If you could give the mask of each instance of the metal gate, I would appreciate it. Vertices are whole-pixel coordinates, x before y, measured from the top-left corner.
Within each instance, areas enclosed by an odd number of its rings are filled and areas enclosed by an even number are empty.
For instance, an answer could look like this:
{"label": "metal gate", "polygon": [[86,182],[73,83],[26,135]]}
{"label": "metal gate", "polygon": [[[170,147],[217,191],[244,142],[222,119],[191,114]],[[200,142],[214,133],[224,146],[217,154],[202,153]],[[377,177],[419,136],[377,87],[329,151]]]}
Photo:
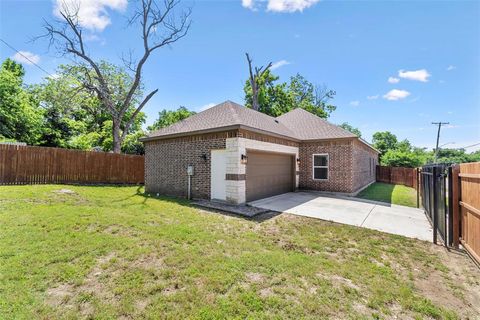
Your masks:
{"label": "metal gate", "polygon": [[437,244],[437,234],[439,234],[444,242],[445,246],[451,246],[453,241],[453,232],[452,221],[453,217],[451,211],[452,206],[447,202],[447,198],[450,202],[452,197],[447,197],[449,189],[451,191],[451,166],[444,164],[433,164],[422,167],[421,177],[421,186],[422,202],[425,212],[433,227],[433,242]]}

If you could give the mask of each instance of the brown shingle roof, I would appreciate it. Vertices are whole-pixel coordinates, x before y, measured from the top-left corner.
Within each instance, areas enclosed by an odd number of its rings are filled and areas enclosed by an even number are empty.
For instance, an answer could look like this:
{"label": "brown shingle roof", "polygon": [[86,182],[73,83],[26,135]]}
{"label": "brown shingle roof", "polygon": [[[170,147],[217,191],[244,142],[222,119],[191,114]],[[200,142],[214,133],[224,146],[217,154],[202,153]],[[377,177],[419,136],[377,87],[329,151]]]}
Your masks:
{"label": "brown shingle roof", "polygon": [[352,138],[357,136],[350,132],[323,119],[301,108],[297,108],[276,118],[277,120],[295,133],[295,137],[300,140],[334,139],[335,138]]}
{"label": "brown shingle roof", "polygon": [[200,132],[217,131],[230,128],[243,127],[247,129],[253,129],[267,133],[281,136],[295,140],[309,140],[343,138],[352,138],[357,136],[302,109],[295,109],[279,117],[275,118],[230,101],[227,101],[185,119],[172,125],[150,133],[143,140],[150,140],[158,137],[162,137],[192,134]]}
{"label": "brown shingle roof", "polygon": [[230,101],[226,101],[222,103],[187,118],[170,126],[152,132],[148,134],[145,140],[151,138],[190,133],[194,133],[200,131],[210,131],[216,129],[241,126],[271,133],[289,138],[294,138],[294,133],[289,130],[285,125],[280,123],[274,118],[262,113]]}

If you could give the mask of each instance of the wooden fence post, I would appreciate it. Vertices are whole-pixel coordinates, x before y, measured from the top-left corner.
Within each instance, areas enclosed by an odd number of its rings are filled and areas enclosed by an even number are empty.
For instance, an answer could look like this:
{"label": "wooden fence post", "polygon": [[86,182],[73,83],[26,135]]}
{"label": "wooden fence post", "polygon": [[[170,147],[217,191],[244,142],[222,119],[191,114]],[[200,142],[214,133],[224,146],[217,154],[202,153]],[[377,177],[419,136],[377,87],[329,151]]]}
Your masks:
{"label": "wooden fence post", "polygon": [[452,165],[452,176],[451,174],[452,181],[451,185],[452,187],[452,193],[451,191],[452,198],[453,226],[453,245],[456,249],[459,247],[460,229],[460,200],[461,202],[460,195],[460,182],[459,175],[460,169],[459,165]]}

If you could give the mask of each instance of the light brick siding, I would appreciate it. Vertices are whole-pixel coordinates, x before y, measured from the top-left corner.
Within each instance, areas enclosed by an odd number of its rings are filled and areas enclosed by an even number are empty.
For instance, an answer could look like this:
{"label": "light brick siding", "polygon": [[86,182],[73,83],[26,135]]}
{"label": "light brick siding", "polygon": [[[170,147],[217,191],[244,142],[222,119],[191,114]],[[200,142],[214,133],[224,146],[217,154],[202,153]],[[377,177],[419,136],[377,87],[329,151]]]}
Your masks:
{"label": "light brick siding", "polygon": [[[211,168],[211,149],[224,149],[226,138],[233,134],[225,132],[223,133],[197,136],[193,136],[182,138],[150,141],[145,143],[145,180],[146,192],[186,197],[188,181],[187,170],[188,165],[194,165],[194,174],[192,177],[192,198],[210,198]],[[203,155],[206,155],[207,159],[203,160]]]}
{"label": "light brick siding", "polygon": [[353,144],[353,159],[354,163],[353,182],[354,192],[373,182],[376,180],[376,166],[378,163],[378,153],[369,147],[357,140],[355,140]]}
{"label": "light brick siding", "polygon": [[[299,189],[316,190],[335,192],[341,192],[350,193],[354,191],[353,172],[353,156],[352,152],[353,148],[353,140],[330,140],[332,141],[313,142],[300,144],[300,176]],[[329,154],[329,176],[328,180],[313,180],[313,154]]]}

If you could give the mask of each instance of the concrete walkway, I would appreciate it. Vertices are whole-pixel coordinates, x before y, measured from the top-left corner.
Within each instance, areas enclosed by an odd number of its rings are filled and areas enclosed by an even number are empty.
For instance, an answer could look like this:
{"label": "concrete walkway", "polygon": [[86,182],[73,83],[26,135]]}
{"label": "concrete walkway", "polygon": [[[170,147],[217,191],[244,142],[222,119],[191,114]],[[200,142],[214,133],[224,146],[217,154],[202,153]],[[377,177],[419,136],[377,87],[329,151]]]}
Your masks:
{"label": "concrete walkway", "polygon": [[424,213],[421,209],[407,207],[349,197],[324,195],[313,192],[293,192],[251,202],[249,205],[274,211],[283,212],[351,225],[377,230],[388,233],[395,234],[427,241],[431,241],[433,236],[432,230],[431,226]]}

